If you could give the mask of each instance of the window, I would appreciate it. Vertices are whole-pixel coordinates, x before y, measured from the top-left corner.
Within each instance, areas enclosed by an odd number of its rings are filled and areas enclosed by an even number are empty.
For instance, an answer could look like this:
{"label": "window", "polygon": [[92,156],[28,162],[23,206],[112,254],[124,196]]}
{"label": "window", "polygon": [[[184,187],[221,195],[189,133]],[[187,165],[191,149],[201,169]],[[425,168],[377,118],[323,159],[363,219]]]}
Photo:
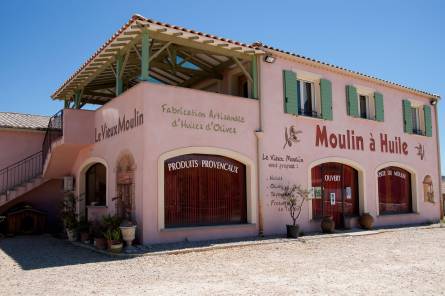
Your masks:
{"label": "window", "polygon": [[311,81],[301,80],[303,79],[297,79],[297,87],[298,95],[300,99],[300,105],[298,109],[298,114],[313,117],[320,117],[320,112],[319,107],[318,98],[316,90],[315,83]]}
{"label": "window", "polygon": [[422,123],[422,118],[420,110],[420,108],[414,107],[412,107],[411,114],[412,114],[412,118],[413,134],[423,135],[424,133]]}
{"label": "window", "polygon": [[367,96],[361,95],[359,95],[359,99],[360,115],[361,118],[368,118],[368,100]]}
{"label": "window", "polygon": [[369,95],[360,94],[358,95],[359,101],[359,105],[358,103],[359,111],[359,115],[361,118],[374,120],[375,118],[373,110],[374,110],[373,97]]}
{"label": "window", "polygon": [[411,180],[411,174],[406,170],[396,167],[390,166],[379,171],[377,176],[378,180],[379,210],[380,214],[389,214],[408,213],[412,212],[412,203]]}
{"label": "window", "polygon": [[106,169],[104,165],[99,163],[96,163],[87,170],[85,175],[86,179],[86,204],[90,206],[106,206]]}

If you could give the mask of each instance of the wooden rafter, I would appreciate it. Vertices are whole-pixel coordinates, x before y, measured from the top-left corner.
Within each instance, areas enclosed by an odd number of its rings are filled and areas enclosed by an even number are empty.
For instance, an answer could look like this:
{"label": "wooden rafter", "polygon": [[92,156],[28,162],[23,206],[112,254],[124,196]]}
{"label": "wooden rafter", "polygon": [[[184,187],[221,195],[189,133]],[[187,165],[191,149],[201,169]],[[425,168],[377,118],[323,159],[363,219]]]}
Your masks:
{"label": "wooden rafter", "polygon": [[248,72],[240,61],[235,57],[233,57],[233,59],[240,68],[244,74],[250,82],[253,82],[253,79],[249,72]]}

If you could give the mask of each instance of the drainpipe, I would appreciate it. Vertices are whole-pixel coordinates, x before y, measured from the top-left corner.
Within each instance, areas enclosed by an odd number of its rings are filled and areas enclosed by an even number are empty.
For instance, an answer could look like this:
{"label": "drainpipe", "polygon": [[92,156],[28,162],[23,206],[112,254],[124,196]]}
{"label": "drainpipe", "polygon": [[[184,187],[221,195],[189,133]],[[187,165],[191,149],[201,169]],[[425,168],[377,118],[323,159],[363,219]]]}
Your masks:
{"label": "drainpipe", "polygon": [[257,183],[258,205],[258,226],[259,236],[264,236],[263,211],[263,193],[261,189],[262,188],[261,184],[261,180],[263,180],[262,175],[261,165],[262,157],[262,146],[264,133],[263,128],[263,118],[262,114],[263,104],[263,100],[261,94],[262,83],[261,66],[261,60],[259,55],[256,59],[257,69],[256,74],[259,81],[257,85],[257,97],[259,101],[259,126],[257,131],[254,132],[257,138]]}
{"label": "drainpipe", "polygon": [[440,147],[439,131],[438,116],[438,100],[436,100],[436,104],[434,106],[435,115],[436,135],[437,155],[438,177],[439,175],[439,192],[440,212],[440,218],[441,220],[444,216],[444,201],[442,197],[442,177],[441,168]]}
{"label": "drainpipe", "polygon": [[[263,215],[263,193],[261,190],[262,171],[260,168],[261,164],[262,146],[262,141],[264,134],[260,127],[255,133],[257,138],[257,183],[258,205],[258,225],[259,231],[258,235],[262,237],[263,235],[264,237]],[[259,114],[261,114],[261,101],[260,102],[260,103]],[[261,121],[261,115],[260,116],[260,123]]]}

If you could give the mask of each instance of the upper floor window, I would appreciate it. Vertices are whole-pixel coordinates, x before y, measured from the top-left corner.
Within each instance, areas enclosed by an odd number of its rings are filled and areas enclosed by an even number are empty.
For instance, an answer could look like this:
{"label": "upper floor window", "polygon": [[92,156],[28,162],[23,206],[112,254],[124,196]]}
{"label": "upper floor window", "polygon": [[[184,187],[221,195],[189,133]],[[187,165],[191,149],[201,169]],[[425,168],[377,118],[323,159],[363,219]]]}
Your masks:
{"label": "upper floor window", "polygon": [[374,105],[374,101],[373,97],[369,95],[359,94],[359,113],[361,118],[375,120],[375,116]]}
{"label": "upper floor window", "polygon": [[411,108],[412,112],[412,120],[413,130],[413,134],[424,135],[425,131],[424,130],[424,122],[423,117],[420,111],[420,108],[418,107],[413,107]]}
{"label": "upper floor window", "polygon": [[403,100],[403,105],[404,129],[405,133],[428,136],[431,137],[432,135],[432,130],[431,109],[429,105],[422,105],[414,103],[408,100]]}
{"label": "upper floor window", "polygon": [[283,71],[284,91],[284,108],[286,113],[311,117],[321,118],[327,120],[332,120],[332,86],[330,81],[322,78],[318,75],[306,72],[296,73],[292,71],[286,70]]}
{"label": "upper floor window", "polygon": [[357,87],[350,85],[346,86],[347,108],[347,112],[349,116],[379,121],[384,121],[384,114],[383,95],[370,89],[361,87]]}
{"label": "upper floor window", "polygon": [[297,87],[298,95],[300,99],[300,105],[298,110],[298,114],[314,117],[319,117],[321,112],[318,108],[320,104],[317,101],[319,96],[316,91],[315,83],[313,81],[309,81],[298,79],[297,82]]}

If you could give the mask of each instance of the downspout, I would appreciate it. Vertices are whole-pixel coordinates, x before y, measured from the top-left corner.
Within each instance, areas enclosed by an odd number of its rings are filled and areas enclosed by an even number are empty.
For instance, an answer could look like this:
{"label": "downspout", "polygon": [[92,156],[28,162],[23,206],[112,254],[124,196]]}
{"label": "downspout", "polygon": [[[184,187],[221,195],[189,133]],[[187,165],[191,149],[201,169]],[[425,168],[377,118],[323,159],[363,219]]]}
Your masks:
{"label": "downspout", "polygon": [[261,94],[262,77],[261,72],[261,59],[260,61],[256,56],[253,61],[256,65],[256,80],[260,82],[256,84],[256,94],[259,101],[259,126],[255,133],[257,140],[257,183],[258,205],[258,236],[264,236],[263,209],[263,193],[261,189],[262,171],[261,169],[262,141],[264,135],[263,128],[263,116],[262,118],[263,100]]}
{"label": "downspout", "polygon": [[438,170],[439,184],[438,182],[439,188],[439,192],[440,212],[440,218],[441,220],[444,216],[444,201],[442,195],[442,178],[441,167],[440,146],[439,132],[438,115],[438,100],[436,100],[436,104],[434,106],[435,115],[436,135],[437,155],[437,162]]}

